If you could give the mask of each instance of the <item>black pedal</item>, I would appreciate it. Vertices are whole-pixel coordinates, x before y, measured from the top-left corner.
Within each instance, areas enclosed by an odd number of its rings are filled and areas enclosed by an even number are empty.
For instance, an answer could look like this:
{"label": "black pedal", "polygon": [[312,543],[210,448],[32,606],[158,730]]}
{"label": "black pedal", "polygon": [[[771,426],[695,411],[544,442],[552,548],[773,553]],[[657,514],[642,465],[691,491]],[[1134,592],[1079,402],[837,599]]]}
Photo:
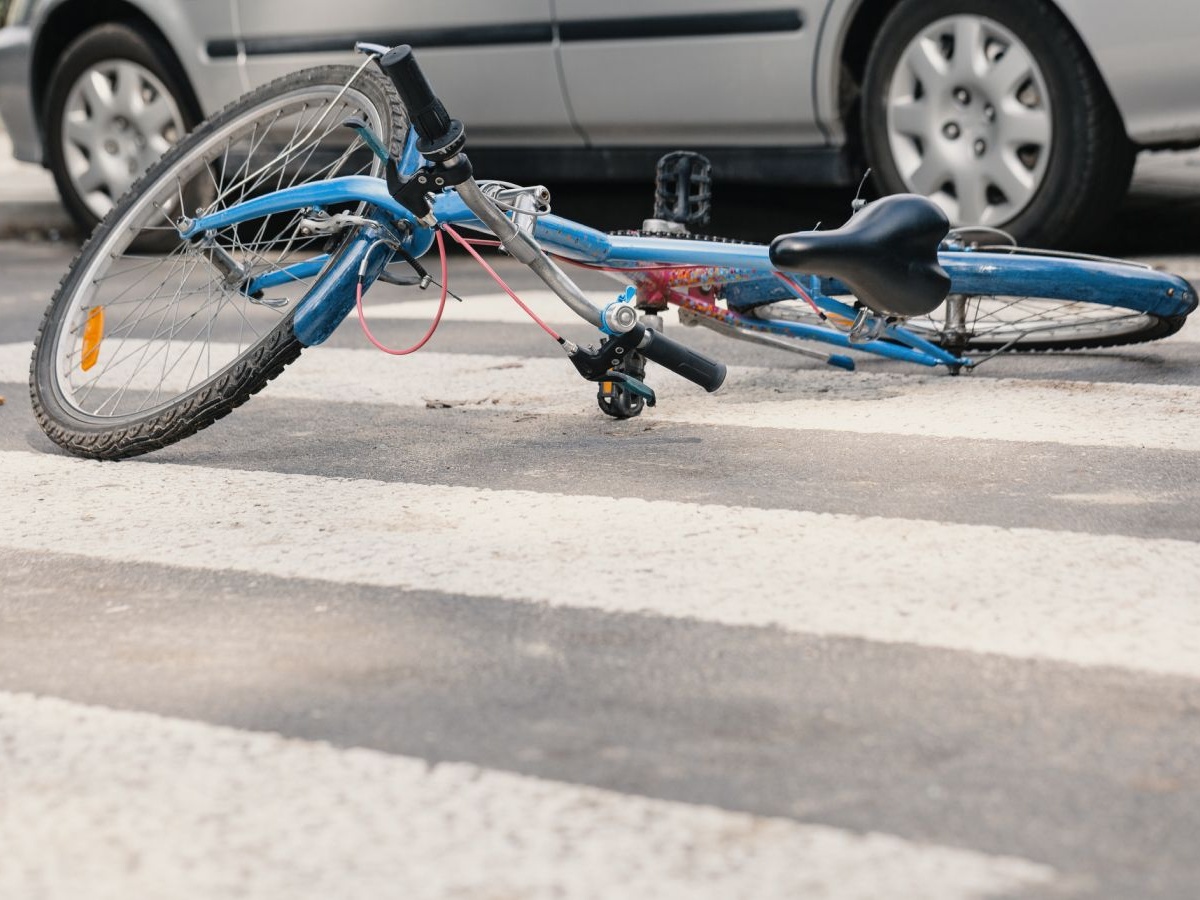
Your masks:
{"label": "black pedal", "polygon": [[690,230],[704,227],[710,221],[712,205],[712,171],[710,161],[699,153],[678,151],[662,156],[657,164],[654,219],[679,224]]}

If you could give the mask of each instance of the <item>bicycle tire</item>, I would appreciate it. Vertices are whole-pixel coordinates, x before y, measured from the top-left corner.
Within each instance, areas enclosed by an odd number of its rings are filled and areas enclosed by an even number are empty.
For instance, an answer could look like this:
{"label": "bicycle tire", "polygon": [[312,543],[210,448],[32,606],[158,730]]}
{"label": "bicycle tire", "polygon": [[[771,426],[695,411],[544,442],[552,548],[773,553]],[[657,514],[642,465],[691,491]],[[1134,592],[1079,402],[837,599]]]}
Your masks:
{"label": "bicycle tire", "polygon": [[[370,68],[327,66],[289,74],[245,95],[200,125],[141,177],[100,224],[78,254],[49,304],[36,338],[30,373],[31,400],[38,422],[50,439],[72,454],[97,459],[122,459],[164,447],[207,427],[249,399],[300,355],[302,348],[292,329],[295,309],[348,250],[357,228],[333,236],[303,235],[298,222],[304,211],[269,216],[212,233],[213,243],[178,240],[170,254],[141,256],[135,250],[174,231],[175,216],[199,199],[206,213],[280,187],[349,174],[381,174],[383,163],[341,122],[350,115],[362,116],[396,155],[402,148],[407,122],[401,101],[390,81]],[[240,283],[323,253],[329,261],[317,272],[250,297],[229,280],[240,275]],[[94,320],[100,337],[86,337]]]}
{"label": "bicycle tire", "polygon": [[[961,340],[946,326],[935,321],[932,315],[921,320],[909,320],[905,325],[906,329],[946,349],[960,352],[973,351],[1047,352],[1107,348],[1150,342],[1173,335],[1184,326],[1186,316],[1163,317],[1130,311],[1119,312],[1114,308],[1079,302],[1067,302],[1045,298],[988,296],[968,298],[978,309],[989,302],[1020,310],[1025,316],[1046,318],[1071,313],[1078,313],[1074,324],[1045,324],[1048,333],[1039,333],[1027,327],[1020,329],[992,327],[980,332],[977,325]],[[985,323],[991,314],[969,313],[967,319]],[[1107,309],[1111,313],[1108,319],[1095,317],[1098,309]],[[1046,304],[1041,310],[1035,311],[1038,304]]]}
{"label": "bicycle tire", "polygon": [[[1008,349],[1017,352],[1065,351],[1123,346],[1162,339],[1178,331],[1196,305],[1196,292],[1185,280],[1146,267],[1117,260],[1066,255],[1040,255],[1038,251],[942,255],[952,278],[952,297],[928,316],[907,320],[905,327],[941,346],[960,352]],[[965,335],[951,328],[945,315],[955,294],[965,297]]]}
{"label": "bicycle tire", "polygon": [[[1036,251],[942,253],[940,259],[952,279],[951,295],[965,296],[964,331],[955,330],[946,315],[950,299],[926,316],[906,319],[904,329],[954,353],[1007,351],[1016,352],[1068,351],[1122,346],[1158,340],[1178,332],[1196,306],[1196,291],[1183,279],[1142,266],[1116,260],[1060,254],[1041,255]],[[817,316],[801,301],[787,300],[757,306],[759,316],[818,324]],[[822,288],[837,297],[846,293],[845,286],[830,280]]]}

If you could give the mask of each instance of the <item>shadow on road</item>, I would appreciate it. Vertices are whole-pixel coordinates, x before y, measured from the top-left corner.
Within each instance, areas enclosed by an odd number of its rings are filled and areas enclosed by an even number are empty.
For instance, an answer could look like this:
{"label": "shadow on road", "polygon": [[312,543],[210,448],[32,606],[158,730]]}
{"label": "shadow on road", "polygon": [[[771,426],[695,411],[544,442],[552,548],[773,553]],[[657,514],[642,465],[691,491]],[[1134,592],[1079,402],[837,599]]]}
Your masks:
{"label": "shadow on road", "polygon": [[[1118,217],[1102,239],[1089,249],[1117,256],[1200,253],[1200,152],[1141,154],[1134,183]],[[707,232],[745,240],[766,241],[783,232],[836,227],[849,218],[853,188],[807,188],[791,186],[750,186],[718,182],[714,187],[714,219]],[[49,173],[37,166],[13,161],[7,136],[0,127],[0,239],[75,239],[71,224],[60,204]],[[643,181],[601,183],[551,182],[555,212],[604,230],[636,229],[653,207],[653,171],[648,171]]]}
{"label": "shadow on road", "polygon": [[[1142,154],[1131,190],[1112,226],[1091,250],[1119,256],[1200,253],[1200,154]],[[814,228],[820,222],[823,228],[837,227],[848,218],[854,189],[748,186],[719,183],[714,187],[714,221],[708,229],[711,233],[748,240],[765,241],[781,233]],[[555,212],[607,230],[635,228],[649,215],[653,204],[653,181],[649,174],[645,181],[602,184],[552,184]]]}

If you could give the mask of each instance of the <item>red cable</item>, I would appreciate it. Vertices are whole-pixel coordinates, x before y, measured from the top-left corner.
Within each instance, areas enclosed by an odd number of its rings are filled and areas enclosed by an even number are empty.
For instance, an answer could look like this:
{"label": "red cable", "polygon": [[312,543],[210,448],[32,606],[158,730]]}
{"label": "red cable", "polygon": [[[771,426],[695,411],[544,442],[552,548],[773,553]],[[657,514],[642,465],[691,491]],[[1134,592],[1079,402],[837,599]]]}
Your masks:
{"label": "red cable", "polygon": [[363,288],[362,279],[358,281],[356,292],[356,307],[360,325],[369,342],[384,353],[397,356],[408,355],[422,348],[434,334],[441,320],[448,295],[448,274],[446,250],[440,232],[435,231],[441,262],[441,295],[437,312],[433,321],[425,335],[414,345],[405,349],[391,349],[379,342],[371,332],[366,322],[363,304]]}
{"label": "red cable", "polygon": [[666,264],[619,266],[608,266],[586,263],[561,254],[549,253],[549,255],[568,264],[581,268],[598,271],[619,273],[642,272],[671,271],[688,271],[712,269],[722,267],[709,265],[676,265]]}
{"label": "red cable", "polygon": [[460,236],[454,229],[447,225],[441,227],[455,240],[464,247],[467,251],[510,297],[548,334],[557,341],[562,343],[563,339],[527,306],[472,246],[470,241]]}
{"label": "red cable", "polygon": [[[590,264],[567,257],[551,253],[554,257],[572,265],[591,270],[626,274],[631,273],[644,273],[660,271],[687,271],[711,269],[720,267],[701,265],[639,265],[624,267]],[[776,271],[775,275],[783,281],[796,292],[798,297],[806,302],[820,318],[825,319],[825,314],[806,291],[792,279],[783,273]]]}
{"label": "red cable", "polygon": [[775,275],[797,293],[797,295],[807,303],[822,320],[826,319],[826,315],[803,288],[791,278],[783,273],[776,271]]}

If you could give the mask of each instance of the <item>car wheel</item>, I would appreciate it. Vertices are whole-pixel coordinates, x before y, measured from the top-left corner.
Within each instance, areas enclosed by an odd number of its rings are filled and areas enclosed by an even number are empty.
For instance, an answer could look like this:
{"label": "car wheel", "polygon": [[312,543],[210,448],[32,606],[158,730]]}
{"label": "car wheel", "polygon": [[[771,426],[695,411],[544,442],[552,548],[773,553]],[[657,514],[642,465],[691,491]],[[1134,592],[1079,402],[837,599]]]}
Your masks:
{"label": "car wheel", "polygon": [[47,160],[67,209],[84,234],[89,233],[137,178],[199,120],[167,48],[161,42],[127,25],[106,24],[83,33],[63,54],[50,81],[46,104]]}
{"label": "car wheel", "polygon": [[1078,38],[1058,12],[1042,0],[901,0],[884,21],[873,47],[864,78],[861,123],[865,149],[878,186],[883,193],[914,192],[937,201],[955,225],[984,225],[1006,229],[1024,243],[1047,245],[1084,244],[1107,219],[1128,188],[1135,153],[1113,103]]}

